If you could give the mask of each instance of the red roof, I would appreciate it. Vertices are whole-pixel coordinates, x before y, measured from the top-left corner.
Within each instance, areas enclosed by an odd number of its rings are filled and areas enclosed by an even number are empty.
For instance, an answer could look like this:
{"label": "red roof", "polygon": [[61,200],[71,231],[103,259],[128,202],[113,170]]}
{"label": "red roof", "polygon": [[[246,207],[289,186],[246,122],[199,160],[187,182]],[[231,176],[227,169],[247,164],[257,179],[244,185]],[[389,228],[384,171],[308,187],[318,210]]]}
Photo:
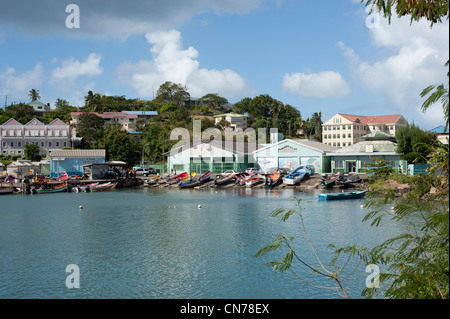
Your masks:
{"label": "red roof", "polygon": [[352,122],[356,122],[356,119],[359,119],[359,122],[365,124],[393,124],[397,122],[398,120],[402,115],[398,114],[394,115],[390,115],[368,116],[364,116],[356,115],[342,114],[338,113],[339,115]]}

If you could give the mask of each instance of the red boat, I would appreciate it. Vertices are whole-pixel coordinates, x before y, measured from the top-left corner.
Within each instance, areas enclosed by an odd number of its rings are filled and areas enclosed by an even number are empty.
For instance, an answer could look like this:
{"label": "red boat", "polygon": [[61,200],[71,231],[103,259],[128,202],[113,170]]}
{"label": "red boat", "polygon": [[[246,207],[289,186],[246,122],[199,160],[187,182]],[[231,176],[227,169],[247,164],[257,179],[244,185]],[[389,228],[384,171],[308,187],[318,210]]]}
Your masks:
{"label": "red boat", "polygon": [[340,172],[336,172],[326,177],[322,177],[321,181],[321,185],[324,186],[330,186],[334,184],[339,178],[341,173]]}
{"label": "red boat", "polygon": [[182,180],[186,177],[188,176],[188,174],[187,172],[183,172],[183,173],[176,175],[175,176],[168,179],[165,181],[169,184],[173,184],[177,183]]}

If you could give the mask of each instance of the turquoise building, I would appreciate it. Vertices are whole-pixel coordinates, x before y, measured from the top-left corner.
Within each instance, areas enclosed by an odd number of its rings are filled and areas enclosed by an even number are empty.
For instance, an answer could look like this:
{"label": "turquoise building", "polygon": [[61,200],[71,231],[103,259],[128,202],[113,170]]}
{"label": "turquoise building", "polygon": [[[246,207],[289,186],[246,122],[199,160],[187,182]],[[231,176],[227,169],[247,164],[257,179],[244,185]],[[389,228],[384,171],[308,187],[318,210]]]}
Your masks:
{"label": "turquoise building", "polygon": [[76,175],[83,176],[83,165],[87,164],[98,163],[105,163],[106,150],[102,149],[98,149],[96,150],[55,150],[51,152],[50,157],[50,177],[56,177],[60,176],[65,171],[69,176]]}

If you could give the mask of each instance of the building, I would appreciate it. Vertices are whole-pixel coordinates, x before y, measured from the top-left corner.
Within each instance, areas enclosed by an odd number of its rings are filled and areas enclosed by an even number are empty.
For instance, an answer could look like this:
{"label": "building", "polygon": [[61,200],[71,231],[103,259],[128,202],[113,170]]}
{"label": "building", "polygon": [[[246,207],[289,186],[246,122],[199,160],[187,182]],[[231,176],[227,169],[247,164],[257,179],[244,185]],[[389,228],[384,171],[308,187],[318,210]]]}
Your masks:
{"label": "building", "polygon": [[228,125],[235,130],[245,130],[248,126],[248,116],[235,113],[225,113],[227,114],[222,114],[214,116],[215,120],[215,124],[219,123],[220,121],[224,120],[229,123]]}
{"label": "building", "polygon": [[[104,120],[104,126],[111,124],[117,124],[121,126],[122,130],[129,132],[135,132],[137,123],[138,115],[134,113],[129,114],[125,112],[106,112],[102,113],[94,112],[87,112],[96,115],[100,117]],[[72,134],[75,138],[77,132],[76,131],[76,126],[79,122],[79,116],[86,112],[71,112],[72,119],[70,123],[72,127]]]}
{"label": "building", "polygon": [[42,116],[46,113],[50,111],[50,104],[45,104],[39,101],[34,101],[29,103],[28,104],[28,105],[33,107],[34,111],[35,111],[37,116]]}
{"label": "building", "polygon": [[370,133],[381,132],[387,133],[394,136],[397,129],[408,124],[402,115],[365,116],[344,114],[338,113],[322,125],[322,142],[328,145],[338,147],[347,147],[362,140],[362,137]]}
{"label": "building", "polygon": [[335,150],[326,154],[329,158],[331,163],[331,172],[345,172],[364,173],[366,170],[365,165],[368,163],[373,163],[373,158],[380,158],[392,162],[392,165],[395,171],[406,173],[407,169],[407,161],[400,160],[402,154],[397,153],[397,144],[394,136],[383,132],[375,132],[362,137],[361,141],[346,147]]}
{"label": "building", "polygon": [[22,160],[20,159],[7,165],[7,174],[9,175],[13,175],[17,177],[22,177],[26,174],[30,174],[32,175],[36,173],[39,174],[41,173],[41,167],[40,162],[33,162],[29,160]]}
{"label": "building", "polygon": [[329,160],[326,156],[327,152],[335,151],[338,148],[314,141],[291,139],[284,139],[284,140],[268,145],[253,152],[253,156],[260,170],[265,171],[275,167],[292,169],[301,165],[313,165],[317,173],[325,173],[330,171],[330,165]]}
{"label": "building", "polygon": [[26,124],[24,125],[12,118],[0,126],[0,150],[2,155],[23,155],[24,153],[25,145],[32,144],[39,146],[41,150],[41,155],[47,155],[55,150],[71,146],[70,131],[70,126],[58,119],[53,120],[50,124],[46,125],[35,118]]}
{"label": "building", "polygon": [[203,140],[199,140],[175,148],[163,155],[167,155],[167,167],[168,171],[174,170],[180,173],[186,171],[190,173],[195,172],[198,174],[210,171],[213,173],[221,173],[228,170],[243,171],[247,168],[256,166],[252,155],[253,151],[261,147],[256,143],[249,143],[241,141]]}
{"label": "building", "polygon": [[106,150],[102,149],[97,149],[93,150],[89,149],[87,150],[57,150],[53,151],[50,155],[50,163],[51,177],[56,177],[60,176],[65,171],[69,176],[76,175],[83,176],[83,165],[95,163],[105,163]]}
{"label": "building", "polygon": [[429,131],[437,134],[437,137],[440,142],[446,145],[449,145],[449,131],[448,127],[446,130],[444,126],[439,126],[430,130]]}

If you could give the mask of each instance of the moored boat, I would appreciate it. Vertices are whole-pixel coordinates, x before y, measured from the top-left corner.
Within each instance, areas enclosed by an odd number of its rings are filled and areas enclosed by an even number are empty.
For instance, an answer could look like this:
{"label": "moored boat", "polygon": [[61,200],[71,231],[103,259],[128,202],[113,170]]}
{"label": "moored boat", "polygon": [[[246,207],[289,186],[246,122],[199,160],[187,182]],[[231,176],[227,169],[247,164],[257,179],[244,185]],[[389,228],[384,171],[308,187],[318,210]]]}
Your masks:
{"label": "moored boat", "polygon": [[209,181],[211,178],[211,171],[208,171],[208,172],[199,177],[198,179],[200,183],[201,184],[202,184]]}
{"label": "moored boat", "polygon": [[242,185],[246,185],[246,182],[250,180],[250,179],[256,175],[254,172],[251,172],[247,174],[248,175],[244,177],[239,180],[239,185],[244,186]]}
{"label": "moored boat", "polygon": [[102,184],[100,184],[96,185],[90,188],[90,191],[93,192],[105,191],[109,191],[115,188],[117,184],[118,183],[114,183],[109,182]]}
{"label": "moored boat", "polygon": [[320,199],[327,200],[333,200],[352,199],[358,199],[363,197],[366,193],[366,191],[354,191],[352,192],[330,193],[326,193],[318,194],[318,198]]}
{"label": "moored boat", "polygon": [[292,172],[283,178],[283,182],[288,185],[293,185],[297,184],[302,180],[305,178],[306,174],[308,174],[307,170],[300,166]]}
{"label": "moored boat", "polygon": [[159,175],[157,175],[150,177],[146,180],[146,184],[150,185],[155,184],[158,182],[161,177],[161,175],[157,174]]}
{"label": "moored boat", "polygon": [[11,194],[15,191],[14,190],[13,188],[4,188],[0,189],[0,195],[4,195]]}
{"label": "moored boat", "polygon": [[334,173],[325,177],[322,177],[321,180],[321,185],[324,186],[330,186],[336,183],[336,182],[339,178],[341,174],[340,172],[335,172],[337,173]]}
{"label": "moored boat", "polygon": [[215,184],[219,186],[222,185],[228,184],[230,182],[234,179],[234,173],[228,173],[230,174],[222,175],[217,175],[214,180]]}
{"label": "moored boat", "polygon": [[63,192],[67,192],[68,188],[67,189],[68,184],[66,183],[59,185],[49,188],[41,188],[37,189],[33,187],[31,190],[32,193],[35,194],[55,193]]}
{"label": "moored boat", "polygon": [[75,192],[90,192],[92,187],[96,186],[100,183],[98,182],[94,182],[96,183],[93,183],[85,185],[78,185],[78,186],[73,188],[74,191],[75,189]]}
{"label": "moored boat", "polygon": [[341,174],[339,178],[336,181],[336,183],[342,185],[346,185],[354,183],[358,183],[361,182],[361,178],[359,175],[353,174],[349,174],[347,175]]}
{"label": "moored boat", "polygon": [[260,177],[261,179],[260,175],[257,175],[253,176],[245,182],[246,187],[252,187],[259,183],[260,181]]}
{"label": "moored boat", "polygon": [[268,187],[273,187],[277,185],[282,181],[282,177],[281,173],[277,170],[277,171],[271,174],[267,174],[265,177],[265,186]]}
{"label": "moored boat", "polygon": [[179,182],[188,176],[190,175],[187,172],[183,172],[183,173],[173,176],[169,177],[166,181],[168,184],[174,184]]}

